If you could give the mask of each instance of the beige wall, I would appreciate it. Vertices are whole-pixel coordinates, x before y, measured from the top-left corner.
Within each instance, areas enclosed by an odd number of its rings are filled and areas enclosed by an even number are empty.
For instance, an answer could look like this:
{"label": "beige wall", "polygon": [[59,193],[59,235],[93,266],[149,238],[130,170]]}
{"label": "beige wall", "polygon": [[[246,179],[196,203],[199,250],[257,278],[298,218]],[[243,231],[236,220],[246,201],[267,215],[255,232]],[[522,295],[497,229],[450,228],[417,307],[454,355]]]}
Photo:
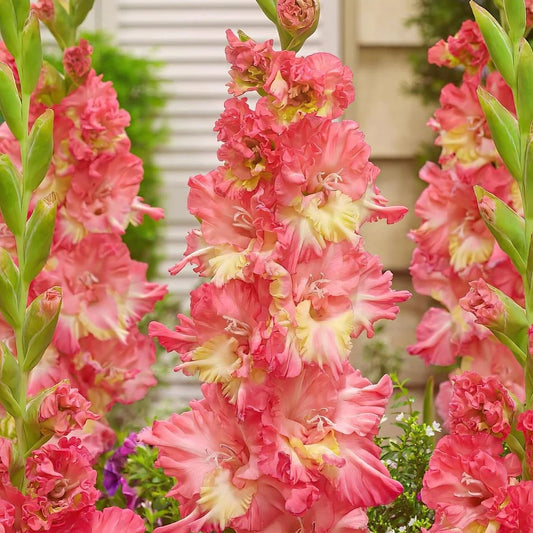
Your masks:
{"label": "beige wall", "polygon": [[[380,255],[386,267],[394,272],[396,289],[411,289],[408,268],[413,247],[406,233],[419,224],[414,212],[414,204],[423,187],[417,176],[418,170],[415,155],[421,143],[432,139],[431,133],[425,125],[432,111],[422,105],[418,98],[408,94],[405,89],[412,76],[408,56],[420,43],[415,29],[406,27],[405,22],[414,8],[414,0],[344,0],[344,59],[353,70],[357,97],[345,117],[359,122],[372,149],[372,160],[382,171],[376,182],[391,204],[406,205],[410,211],[402,222],[389,227],[383,222],[367,225],[365,233],[368,250]],[[414,295],[411,300],[401,305],[398,319],[385,324],[385,337],[396,347],[402,348],[415,341],[415,328],[421,315],[427,307],[427,299]],[[416,358],[405,356],[402,374],[411,380],[412,385],[422,389],[428,374],[423,364]],[[358,346],[354,355],[354,364],[360,364]]]}

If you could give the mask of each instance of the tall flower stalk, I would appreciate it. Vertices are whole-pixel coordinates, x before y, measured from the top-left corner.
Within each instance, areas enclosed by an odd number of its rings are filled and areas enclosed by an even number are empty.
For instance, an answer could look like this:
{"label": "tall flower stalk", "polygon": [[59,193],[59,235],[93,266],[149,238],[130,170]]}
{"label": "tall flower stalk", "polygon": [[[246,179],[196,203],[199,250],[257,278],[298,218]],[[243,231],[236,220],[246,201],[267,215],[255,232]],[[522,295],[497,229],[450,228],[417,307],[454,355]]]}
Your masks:
{"label": "tall flower stalk", "polygon": [[[114,509],[97,512],[96,472],[92,467],[96,457],[113,443],[115,433],[105,424],[105,414],[115,402],[138,400],[155,381],[149,367],[155,354],[151,342],[137,331],[137,322],[166,292],[164,287],[145,281],[146,265],[132,262],[120,237],[129,223],[138,223],[145,213],[159,219],[163,210],[147,206],[136,194],[142,175],[141,162],[129,152],[129,143],[124,130],[130,117],[118,108],[115,91],[91,70],[90,46],[83,40],[76,44],[77,29],[92,6],[94,0],[71,0],[68,4],[43,0],[33,5],[23,0],[0,1],[0,111],[6,122],[0,126],[0,529],[5,532],[96,530],[114,525],[143,531],[142,520],[129,511]],[[43,61],[38,18],[49,25],[63,50],[65,76]]]}
{"label": "tall flower stalk", "polygon": [[38,117],[30,131],[29,124],[30,97],[37,84],[41,70],[42,58],[39,24],[35,14],[31,13],[29,3],[4,2],[1,30],[4,42],[14,58],[19,77],[20,93],[15,82],[13,71],[3,63],[0,71],[1,83],[0,108],[11,131],[19,141],[20,149],[21,173],[6,154],[0,157],[0,209],[5,222],[15,238],[16,264],[6,250],[2,248],[2,284],[7,288],[2,293],[0,306],[4,317],[13,328],[15,334],[16,358],[6,344],[2,344],[2,403],[15,418],[17,446],[9,474],[22,491],[25,484],[24,468],[28,453],[43,443],[40,434],[31,431],[32,420],[27,418],[27,390],[30,371],[39,361],[51,340],[59,314],[61,303],[60,288],[54,288],[43,293],[27,307],[30,284],[48,259],[54,228],[57,200],[53,193],[39,201],[26,223],[32,194],[45,177],[51,160],[53,148],[52,128],[54,112],[46,111]]}
{"label": "tall flower stalk", "polygon": [[[418,288],[440,300],[447,309],[429,311],[418,330],[419,339],[410,350],[435,364],[451,364],[457,355],[461,364],[441,391],[438,402],[451,434],[439,441],[423,482],[422,500],[437,513],[431,532],[488,529],[506,533],[532,531],[531,432],[533,357],[530,339],[533,316],[531,282],[533,273],[532,248],[530,151],[533,120],[533,51],[524,36],[530,23],[523,0],[507,0],[501,3],[502,25],[487,11],[472,1],[476,22],[465,22],[457,35],[437,44],[429,53],[430,60],[447,67],[463,64],[465,71],[462,87],[445,86],[440,108],[431,123],[439,132],[438,142],[443,146],[439,167],[428,163],[420,175],[431,184],[416,205],[424,223],[412,234],[418,245],[411,268]],[[431,214],[431,207],[440,204],[441,212]]]}
{"label": "tall flower stalk", "polygon": [[[191,177],[188,208],[201,224],[188,235],[186,255],[170,272],[176,275],[188,262],[208,281],[191,293],[191,316],[180,315],[175,331],[153,322],[149,331],[169,350],[177,350],[183,362],[178,368],[188,374],[197,374],[202,382],[203,399],[191,403],[191,411],[157,422],[140,435],[140,440],[159,448],[158,464],[178,482],[169,494],[180,502],[181,521],[156,529],[160,532],[221,531],[228,526],[239,532],[314,531],[318,533],[367,530],[366,507],[391,502],[402,489],[379,459],[380,451],[373,441],[393,386],[387,375],[374,385],[348,364],[353,339],[363,332],[372,337],[375,320],[396,317],[397,303],[408,298],[408,292],[391,290],[391,272],[383,272],[379,259],[366,251],[359,230],[364,223],[384,218],[391,224],[402,217],[406,208],[388,206],[374,183],[379,171],[369,160],[370,150],[356,122],[335,121],[352,101],[354,93],[349,70],[333,55],[322,53],[298,57],[293,50],[274,50],[272,41],[258,43],[241,33],[241,40],[228,30],[227,60],[230,64],[229,98],[215,127],[221,144],[218,155],[221,165],[207,174]],[[298,23],[313,28],[318,14],[316,2],[264,2],[259,2],[271,20],[294,36],[300,35]],[[254,91],[260,96],[254,107],[242,95]],[[288,48],[300,48],[287,39]]]}

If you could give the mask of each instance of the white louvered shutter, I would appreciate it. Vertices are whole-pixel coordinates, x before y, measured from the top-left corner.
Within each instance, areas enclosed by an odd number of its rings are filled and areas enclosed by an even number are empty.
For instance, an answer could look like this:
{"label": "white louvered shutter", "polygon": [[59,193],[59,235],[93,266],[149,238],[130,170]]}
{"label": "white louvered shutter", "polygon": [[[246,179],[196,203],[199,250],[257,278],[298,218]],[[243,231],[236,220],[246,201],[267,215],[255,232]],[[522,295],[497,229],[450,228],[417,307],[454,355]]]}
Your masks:
{"label": "white louvered shutter", "polygon": [[[161,269],[161,280],[168,284],[170,291],[178,296],[182,302],[182,309],[188,309],[188,293],[200,282],[190,266],[175,277],[170,277],[166,270],[182,258],[185,247],[185,236],[190,229],[197,226],[196,220],[188,214],[186,207],[188,178],[192,175],[205,173],[219,165],[216,155],[218,145],[213,127],[228,96],[225,85],[229,80],[229,66],[225,60],[225,29],[230,28],[235,32],[240,28],[257,42],[276,37],[275,27],[266,18],[254,0],[96,0],[93,25],[111,31],[118,46],[137,55],[162,60],[165,65],[161,71],[169,101],[164,117],[170,132],[169,143],[158,152],[156,160],[163,172],[164,187],[162,195],[166,212],[166,225],[164,241],[164,259]],[[301,53],[324,51],[338,54],[340,49],[339,0],[323,0],[321,21],[318,31],[304,48]],[[171,380],[176,384],[166,395],[177,405],[199,392],[179,374]]]}

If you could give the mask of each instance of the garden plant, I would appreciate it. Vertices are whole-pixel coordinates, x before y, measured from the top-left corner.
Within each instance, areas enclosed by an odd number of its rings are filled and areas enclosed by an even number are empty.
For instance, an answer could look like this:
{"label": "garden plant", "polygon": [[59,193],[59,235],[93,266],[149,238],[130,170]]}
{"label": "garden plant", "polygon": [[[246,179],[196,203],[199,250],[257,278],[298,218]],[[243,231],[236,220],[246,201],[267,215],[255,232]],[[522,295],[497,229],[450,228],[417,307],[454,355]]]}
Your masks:
{"label": "garden plant", "polygon": [[[167,289],[146,279],[147,264],[132,260],[122,235],[146,216],[159,221],[164,213],[138,196],[143,167],[125,132],[130,116],[119,106],[115,89],[91,68],[91,45],[77,33],[95,0],[0,0],[0,112],[5,120],[0,135],[0,532],[257,533],[439,533],[533,533],[533,51],[525,37],[533,24],[533,4],[519,0],[504,0],[493,13],[472,2],[475,20],[465,21],[455,35],[429,49],[429,62],[454,70],[458,83],[443,87],[439,108],[430,121],[441,151],[438,163],[428,162],[419,175],[428,183],[415,208],[423,223],[410,234],[416,245],[411,268],[415,290],[438,301],[423,317],[410,353],[447,370],[449,377],[440,387],[436,403],[445,431],[433,419],[432,387],[428,388],[422,421],[403,382],[386,374],[373,383],[349,364],[353,340],[363,334],[372,338],[382,319],[393,320],[410,293],[391,289],[392,276],[366,248],[360,227],[381,219],[395,224],[407,209],[389,205],[377,186],[379,170],[370,160],[371,151],[358,124],[340,117],[355,97],[351,72],[334,54],[299,54],[319,23],[319,0],[256,0],[277,30],[281,47],[227,30],[228,98],[214,127],[220,142],[218,168],[189,179],[188,208],[200,225],[188,233],[186,254],[169,270],[174,276],[190,264],[204,282],[191,292],[190,314],[179,314],[175,328],[152,321],[148,334],[181,358],[176,370],[199,377],[202,396],[187,409],[128,435],[113,449],[117,436],[105,420],[113,404],[139,401],[153,385],[154,344],[137,328]],[[46,24],[62,51],[62,70],[43,60],[39,23]],[[377,434],[394,389],[392,412],[400,435],[386,438]]]}

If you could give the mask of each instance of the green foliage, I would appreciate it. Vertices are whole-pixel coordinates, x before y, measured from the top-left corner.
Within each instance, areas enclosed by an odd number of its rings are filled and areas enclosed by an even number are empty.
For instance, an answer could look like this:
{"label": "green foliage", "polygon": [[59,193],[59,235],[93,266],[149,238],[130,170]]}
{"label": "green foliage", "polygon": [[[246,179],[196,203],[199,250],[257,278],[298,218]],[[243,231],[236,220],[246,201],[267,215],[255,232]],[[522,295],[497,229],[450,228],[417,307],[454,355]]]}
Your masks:
{"label": "green foliage", "polygon": [[365,364],[365,376],[370,380],[374,382],[379,380],[385,374],[399,374],[402,364],[402,356],[403,350],[393,347],[386,335],[384,326],[380,324],[375,327],[375,333],[374,337],[363,345],[362,352],[362,357]]}
{"label": "green foliage", "polygon": [[376,444],[382,448],[382,461],[387,465],[392,477],[403,485],[404,491],[395,501],[388,505],[375,507],[368,510],[368,528],[373,533],[388,533],[400,531],[406,533],[420,533],[422,527],[428,528],[432,525],[434,513],[421,502],[418,498],[422,485],[423,476],[428,467],[429,460],[434,448],[435,431],[439,431],[440,427],[436,424],[429,426],[420,422],[420,413],[414,410],[413,405],[414,399],[410,397],[404,383],[400,383],[396,377],[392,376],[396,391],[393,411],[396,416],[395,424],[400,431],[400,435],[396,437],[380,437],[376,439]]}
{"label": "green foliage", "polygon": [[[131,151],[143,160],[144,175],[139,194],[149,205],[158,206],[162,203],[159,190],[161,180],[159,171],[154,161],[154,151],[163,144],[167,137],[167,129],[156,121],[166,103],[166,98],[162,90],[158,74],[161,63],[150,59],[132,56],[112,45],[110,37],[100,32],[83,34],[93,47],[92,64],[97,73],[103,73],[105,80],[112,81],[121,107],[127,110],[131,117],[131,125],[126,129],[131,142]],[[143,222],[139,227],[129,226],[124,238],[133,258],[149,264],[148,277],[152,277],[156,272],[159,258],[158,246],[161,224],[146,216]]]}
{"label": "green foliage", "polygon": [[[409,91],[414,94],[420,95],[425,103],[437,102],[442,88],[447,83],[459,83],[462,77],[462,71],[438,67],[427,62],[427,49],[432,46],[438,41],[456,33],[463,22],[468,19],[474,19],[468,0],[417,0],[417,14],[408,20],[408,24],[418,26],[423,42],[423,47],[412,54],[411,59],[414,72],[414,83],[409,87]],[[498,12],[493,0],[478,0],[478,3],[494,14]]]}
{"label": "green foliage", "polygon": [[[157,449],[149,446],[139,445],[136,449],[136,453],[129,455],[123,472],[123,476],[131,487],[135,487],[139,499],[139,503],[135,510],[145,521],[147,533],[151,533],[157,527],[175,522],[180,519],[179,505],[176,499],[165,497],[169,490],[174,486],[175,482],[173,478],[166,476],[161,468],[157,468],[153,465],[157,457]],[[119,485],[117,492],[111,497],[102,497],[97,504],[99,509],[111,506],[126,508],[126,500]],[[102,472],[105,461],[109,458],[110,454],[100,461],[98,471]],[[105,494],[100,476],[97,487]]]}

